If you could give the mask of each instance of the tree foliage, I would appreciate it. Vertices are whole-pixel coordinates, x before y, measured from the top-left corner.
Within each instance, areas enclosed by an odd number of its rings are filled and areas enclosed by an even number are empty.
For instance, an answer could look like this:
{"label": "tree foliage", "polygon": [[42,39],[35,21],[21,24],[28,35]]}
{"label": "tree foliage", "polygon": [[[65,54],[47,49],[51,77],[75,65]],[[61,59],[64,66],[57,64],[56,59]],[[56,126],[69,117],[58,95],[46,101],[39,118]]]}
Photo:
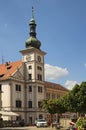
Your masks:
{"label": "tree foliage", "polygon": [[52,115],[56,113],[63,113],[67,111],[76,113],[77,112],[81,114],[84,113],[86,113],[86,82],[82,82],[80,85],[76,84],[71,91],[70,91],[64,95],[60,98],[59,99],[55,99],[43,100],[42,103],[42,108],[43,108],[49,113]]}
{"label": "tree foliage", "polygon": [[80,85],[76,84],[70,92],[65,95],[60,99],[63,104],[67,110],[68,111],[73,112],[86,113],[86,82],[82,82]]}
{"label": "tree foliage", "polygon": [[52,125],[53,119],[53,115],[57,113],[61,113],[65,112],[65,108],[64,107],[60,101],[59,99],[50,99],[48,100],[43,100],[41,106],[42,104],[42,109],[43,107],[46,111],[47,112],[51,115],[50,122],[51,126]]}
{"label": "tree foliage", "polygon": [[44,108],[48,113],[53,114],[57,113],[61,113],[65,112],[65,108],[64,107],[60,101],[59,99],[51,99],[47,100],[43,100],[42,103],[42,108]]}

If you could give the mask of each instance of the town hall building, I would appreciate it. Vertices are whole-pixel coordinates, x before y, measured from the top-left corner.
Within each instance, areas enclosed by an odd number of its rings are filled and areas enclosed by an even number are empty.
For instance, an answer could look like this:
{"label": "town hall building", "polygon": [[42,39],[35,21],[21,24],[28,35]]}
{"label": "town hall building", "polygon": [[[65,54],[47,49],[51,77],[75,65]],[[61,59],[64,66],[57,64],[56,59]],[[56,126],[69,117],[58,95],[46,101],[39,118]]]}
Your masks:
{"label": "town hall building", "polygon": [[21,55],[22,55],[22,59],[18,61],[11,62],[7,62],[3,64],[0,64],[0,110],[6,112],[11,112],[15,113],[14,116],[5,116],[2,112],[2,116],[3,120],[17,120],[24,119],[25,123],[28,124],[34,124],[35,120],[38,118],[46,118],[46,120],[48,116],[46,113],[41,107],[41,101],[44,99],[49,99],[58,98],[67,92],[69,91],[64,87],[62,85],[50,82],[45,81],[45,76],[44,61],[44,57],[46,54],[46,52],[42,51],[40,47],[41,47],[41,42],[37,39],[36,34],[36,23],[34,18],[33,9],[32,10],[32,18],[31,18],[29,23],[30,29],[30,35],[28,39],[26,40],[25,44],[26,48],[25,49],[20,51]]}

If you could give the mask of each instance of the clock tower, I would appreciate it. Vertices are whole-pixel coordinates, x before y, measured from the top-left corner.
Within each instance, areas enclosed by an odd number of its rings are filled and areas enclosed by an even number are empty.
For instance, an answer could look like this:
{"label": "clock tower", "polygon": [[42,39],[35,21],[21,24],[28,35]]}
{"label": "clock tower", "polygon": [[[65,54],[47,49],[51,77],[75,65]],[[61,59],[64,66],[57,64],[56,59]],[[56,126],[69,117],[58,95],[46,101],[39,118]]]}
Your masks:
{"label": "clock tower", "polygon": [[25,67],[24,72],[25,70],[24,74],[26,87],[26,97],[27,103],[25,107],[28,109],[25,109],[29,112],[31,112],[26,116],[28,116],[27,119],[28,117],[31,121],[31,117],[33,121],[34,118],[34,122],[36,118],[45,118],[45,116],[44,112],[41,107],[41,102],[45,97],[45,90],[44,83],[45,79],[44,72],[44,56],[46,53],[40,49],[41,45],[41,42],[37,39],[36,34],[36,23],[34,17],[34,11],[32,7],[32,17],[29,24],[30,28],[30,33],[29,33],[30,35],[28,39],[27,39],[25,43],[26,49],[20,51],[22,54],[22,61],[24,64],[24,69]]}

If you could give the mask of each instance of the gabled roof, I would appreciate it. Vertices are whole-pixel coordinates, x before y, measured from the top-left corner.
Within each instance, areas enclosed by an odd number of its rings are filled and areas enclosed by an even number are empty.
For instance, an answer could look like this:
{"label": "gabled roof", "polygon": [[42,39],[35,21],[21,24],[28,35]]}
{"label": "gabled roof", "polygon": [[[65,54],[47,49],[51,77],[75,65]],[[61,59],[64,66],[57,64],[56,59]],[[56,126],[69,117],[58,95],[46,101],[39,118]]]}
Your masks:
{"label": "gabled roof", "polygon": [[[0,81],[1,81],[9,79],[12,75],[13,77],[13,75],[16,71],[19,67],[20,69],[21,64],[22,66],[22,61],[21,60],[19,61],[11,62],[7,62],[3,64],[0,64]],[[45,87],[56,89],[66,91],[70,91],[68,89],[59,84],[54,83],[45,81]]]}
{"label": "gabled roof", "polygon": [[10,78],[10,76],[11,76],[15,73],[17,68],[18,68],[22,65],[22,61],[18,61],[14,62],[7,62],[4,64],[0,64],[0,80],[5,80]]}
{"label": "gabled roof", "polygon": [[54,83],[50,82],[45,81],[47,82],[45,82],[45,87],[56,89],[66,91],[70,91],[68,89],[59,84]]}

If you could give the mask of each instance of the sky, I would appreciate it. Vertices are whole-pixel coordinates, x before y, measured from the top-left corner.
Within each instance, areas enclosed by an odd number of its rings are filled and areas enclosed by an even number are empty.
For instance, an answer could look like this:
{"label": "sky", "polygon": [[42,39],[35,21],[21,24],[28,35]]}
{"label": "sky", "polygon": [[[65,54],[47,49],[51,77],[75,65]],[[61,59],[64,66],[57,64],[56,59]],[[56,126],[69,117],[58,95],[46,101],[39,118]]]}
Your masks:
{"label": "sky", "polygon": [[84,81],[86,81],[86,0],[0,0],[0,63],[8,61],[13,62],[11,61],[16,61],[22,59],[22,56],[19,51],[25,49],[25,42],[29,35],[30,30],[29,26],[29,22],[32,16],[32,5],[34,8],[34,16],[37,26],[36,30],[37,34],[37,38],[41,41],[41,50],[45,51],[47,53],[45,57],[45,80],[48,81],[63,85],[65,87],[69,89],[73,88],[75,84],[79,84]]}

